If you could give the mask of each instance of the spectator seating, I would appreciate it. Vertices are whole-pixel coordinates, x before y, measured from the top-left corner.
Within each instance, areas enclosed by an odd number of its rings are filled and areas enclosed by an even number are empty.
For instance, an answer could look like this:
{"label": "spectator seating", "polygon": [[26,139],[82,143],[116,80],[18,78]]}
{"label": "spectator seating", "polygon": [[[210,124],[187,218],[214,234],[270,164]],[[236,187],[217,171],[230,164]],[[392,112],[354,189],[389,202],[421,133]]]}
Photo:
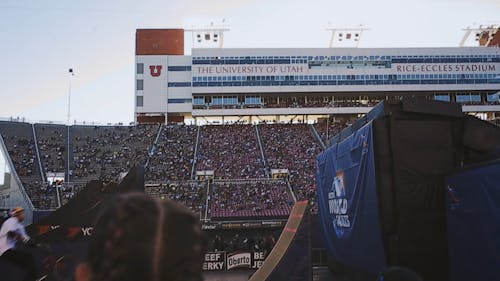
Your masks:
{"label": "spectator seating", "polygon": [[210,216],[212,220],[258,219],[273,218],[286,218],[290,212],[293,205],[293,199],[288,191],[288,187],[285,180],[258,180],[252,180],[214,181],[210,188],[210,198],[209,202],[210,208]]}
{"label": "spectator seating", "polygon": [[289,181],[298,200],[308,199],[313,207],[316,203],[316,181],[315,176],[316,156],[320,153],[321,149],[319,144],[315,142],[313,135],[306,124],[265,124],[258,126],[261,137],[264,147],[264,153],[270,169],[288,169],[289,173]]}
{"label": "spectator seating", "polygon": [[235,125],[210,125],[201,127],[199,148],[196,158],[196,171],[213,170],[216,179],[262,178],[265,177],[265,166],[260,154],[260,149],[256,134],[255,127],[250,125],[233,124]]}
{"label": "spectator seating", "polygon": [[146,184],[145,192],[155,197],[162,199],[168,198],[175,201],[182,203],[194,212],[200,215],[200,218],[203,218],[204,214],[206,199],[206,186],[207,182],[193,181],[172,182],[167,183],[153,184]]}
{"label": "spectator seating", "polygon": [[197,126],[171,125],[164,125],[150,160],[148,167],[148,171],[145,176],[148,183],[165,183],[169,181],[182,181],[191,179],[191,174],[194,157],[194,153],[196,142]]}
{"label": "spectator seating", "polygon": [[44,209],[50,209],[56,207],[56,194],[54,189],[43,185],[44,181],[41,176],[34,138],[32,125],[27,123],[13,122],[0,122],[0,132],[17,173],[23,185],[35,208]]}

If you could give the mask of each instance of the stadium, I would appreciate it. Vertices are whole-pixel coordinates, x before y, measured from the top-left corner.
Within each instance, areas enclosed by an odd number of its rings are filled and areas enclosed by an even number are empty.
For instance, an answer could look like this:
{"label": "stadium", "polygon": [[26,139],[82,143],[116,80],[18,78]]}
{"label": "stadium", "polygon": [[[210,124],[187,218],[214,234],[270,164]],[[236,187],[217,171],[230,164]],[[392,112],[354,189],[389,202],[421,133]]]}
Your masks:
{"label": "stadium", "polygon": [[[260,268],[285,228],[296,203],[307,201],[307,223],[310,277],[321,281],[321,270],[331,265],[323,239],[318,211],[317,157],[350,133],[380,103],[395,104],[407,98],[458,105],[461,112],[494,128],[498,128],[500,117],[500,32],[479,33],[481,47],[422,48],[227,49],[223,48],[193,48],[190,56],[184,54],[185,29],[138,29],[136,33],[135,74],[135,123],[131,125],[107,125],[32,123],[17,119],[0,120],[0,154],[5,162],[3,181],[0,187],[0,206],[6,211],[15,206],[23,206],[27,215],[27,223],[35,223],[71,202],[94,180],[104,183],[117,183],[138,166],[143,167],[144,191],[157,198],[169,198],[185,205],[197,215],[208,238],[206,258],[202,268],[206,271],[222,271],[233,280],[248,280],[232,274],[236,272],[247,277]],[[217,42],[223,39],[221,30],[194,31],[194,40]],[[354,39],[360,35],[355,31],[344,31],[335,36]],[[439,280],[425,271],[426,280]],[[290,249],[295,238],[288,238]]]}

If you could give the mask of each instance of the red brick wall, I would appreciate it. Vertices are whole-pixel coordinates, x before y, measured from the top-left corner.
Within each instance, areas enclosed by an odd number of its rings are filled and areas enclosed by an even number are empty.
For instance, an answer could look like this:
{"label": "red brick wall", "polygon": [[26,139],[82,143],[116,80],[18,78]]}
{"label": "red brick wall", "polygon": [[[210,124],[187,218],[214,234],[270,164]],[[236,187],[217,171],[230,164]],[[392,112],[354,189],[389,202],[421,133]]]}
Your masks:
{"label": "red brick wall", "polygon": [[136,29],[136,55],[184,55],[184,29]]}

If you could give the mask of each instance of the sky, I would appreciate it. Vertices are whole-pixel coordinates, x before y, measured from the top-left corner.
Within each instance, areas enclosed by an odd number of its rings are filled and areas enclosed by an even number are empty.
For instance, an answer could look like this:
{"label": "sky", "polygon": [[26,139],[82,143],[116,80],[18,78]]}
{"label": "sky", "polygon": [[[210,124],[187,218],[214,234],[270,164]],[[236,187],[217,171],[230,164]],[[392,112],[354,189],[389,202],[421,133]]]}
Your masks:
{"label": "sky", "polygon": [[[319,48],[328,47],[330,37],[327,26],[350,27],[362,25],[370,29],[363,34],[359,47],[454,47],[458,45],[464,33],[462,29],[469,26],[500,23],[500,0],[351,0],[347,1],[329,0],[162,0],[106,0],[0,0],[0,60],[3,66],[0,70],[0,118],[20,117],[32,121],[52,121],[65,123],[67,119],[68,95],[71,88],[71,120],[79,122],[118,123],[128,124],[133,121],[134,109],[134,84],[135,30],[139,28],[189,28],[195,25],[204,25],[224,19],[231,30],[224,35],[224,47],[231,48],[273,47],[304,48]],[[68,73],[69,67],[74,70],[74,77]]]}

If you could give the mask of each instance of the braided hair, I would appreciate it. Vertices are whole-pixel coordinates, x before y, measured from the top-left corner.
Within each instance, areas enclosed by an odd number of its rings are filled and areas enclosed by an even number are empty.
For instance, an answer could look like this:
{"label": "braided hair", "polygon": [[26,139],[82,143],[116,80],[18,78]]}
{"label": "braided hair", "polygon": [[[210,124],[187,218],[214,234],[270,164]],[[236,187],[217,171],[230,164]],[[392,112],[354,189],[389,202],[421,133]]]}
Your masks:
{"label": "braided hair", "polygon": [[202,281],[201,269],[203,244],[201,237],[201,229],[199,221],[195,215],[186,208],[170,200],[159,200],[140,193],[129,193],[115,197],[108,203],[97,220],[89,246],[88,259],[92,272],[92,281],[136,280],[157,281],[165,280],[174,281]]}

